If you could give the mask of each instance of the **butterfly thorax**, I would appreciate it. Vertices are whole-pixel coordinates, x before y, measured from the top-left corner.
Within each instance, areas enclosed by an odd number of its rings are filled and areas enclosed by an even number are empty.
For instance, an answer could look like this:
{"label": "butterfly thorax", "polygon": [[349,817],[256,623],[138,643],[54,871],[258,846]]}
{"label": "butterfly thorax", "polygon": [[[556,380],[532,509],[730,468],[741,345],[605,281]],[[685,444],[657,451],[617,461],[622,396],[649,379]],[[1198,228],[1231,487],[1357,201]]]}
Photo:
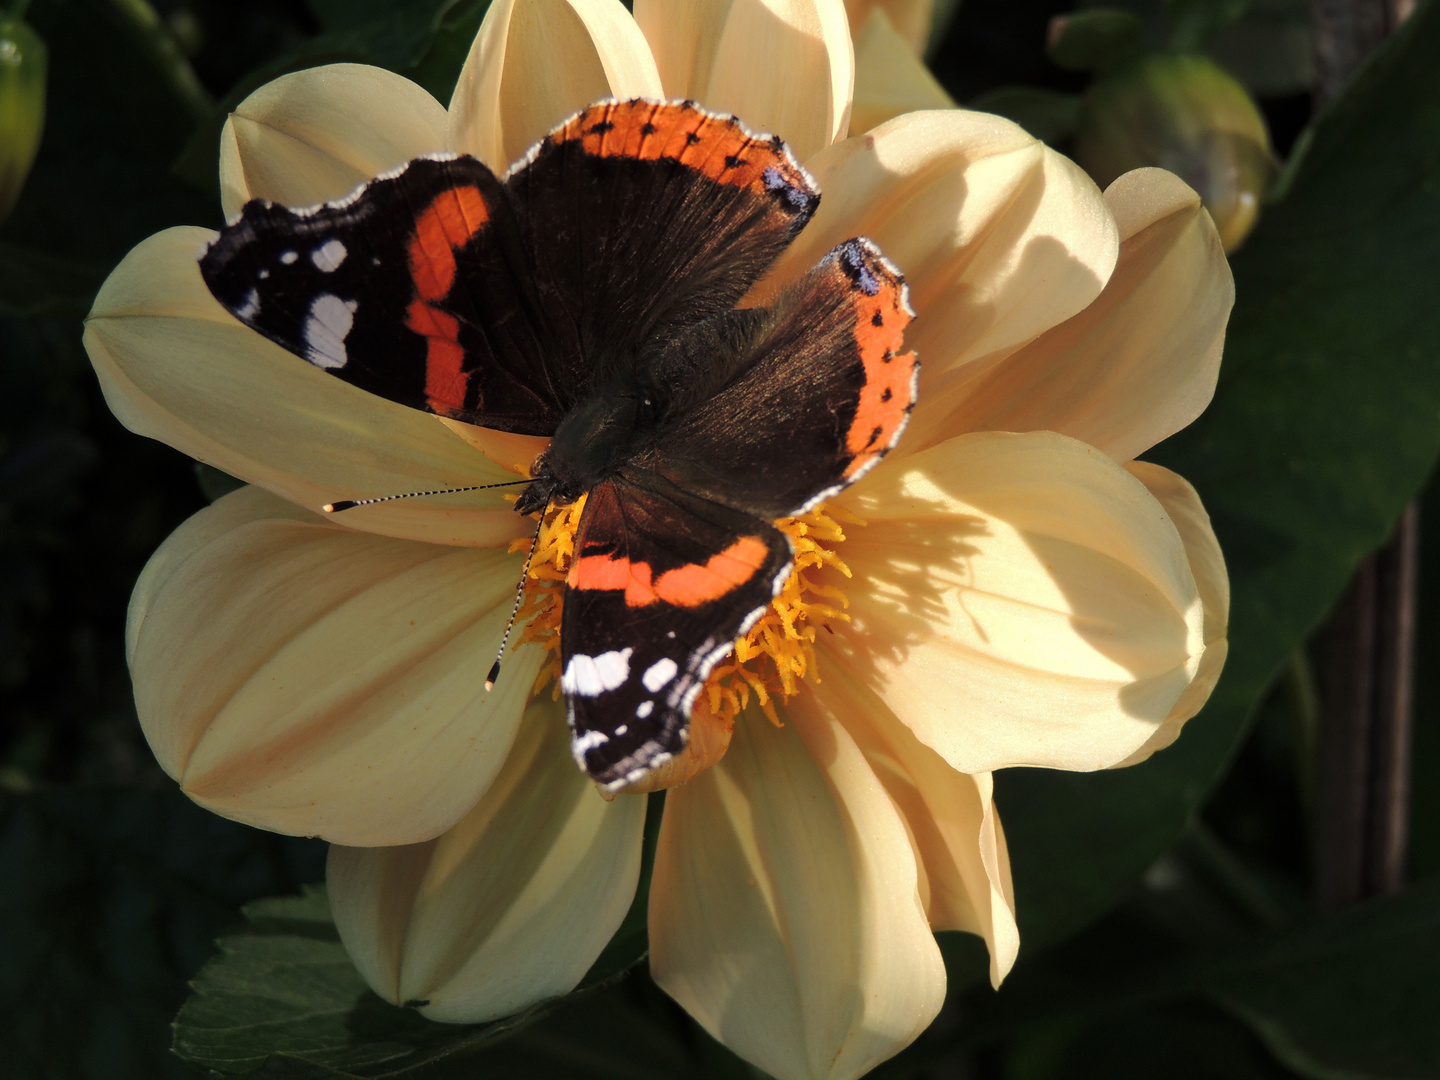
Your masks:
{"label": "butterfly thorax", "polygon": [[572,503],[602,480],[632,455],[636,445],[654,425],[655,419],[649,398],[641,391],[628,387],[617,387],[593,394],[582,400],[560,422],[549,446],[533,465],[533,481],[517,502],[516,510],[523,515],[543,510],[549,505],[566,505]]}

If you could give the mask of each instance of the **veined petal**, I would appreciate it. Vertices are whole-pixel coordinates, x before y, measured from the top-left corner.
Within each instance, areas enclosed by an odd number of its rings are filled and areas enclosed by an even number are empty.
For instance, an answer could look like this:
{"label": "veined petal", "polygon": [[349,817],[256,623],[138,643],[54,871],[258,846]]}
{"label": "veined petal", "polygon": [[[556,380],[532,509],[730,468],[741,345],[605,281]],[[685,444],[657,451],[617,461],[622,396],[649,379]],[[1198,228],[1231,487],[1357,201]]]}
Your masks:
{"label": "veined petal", "polygon": [[247,487],[197,514],[165,541],[143,573],[132,598],[127,636],[137,709],[143,729],[159,763],[196,802],[229,818],[270,830],[368,846],[418,842],[450,828],[485,792],[506,758],[541,659],[541,650],[529,645],[515,651],[493,693],[483,690],[483,675],[501,639],[520,569],[521,556],[390,539],[347,529]]}
{"label": "veined petal", "polygon": [[602,98],[662,97],[661,82],[645,38],[619,0],[497,0],[489,8],[460,75],[450,104],[449,143],[454,151],[475,155],[500,175],[565,118]]}
{"label": "veined petal", "polygon": [[936,437],[933,420],[944,418],[943,402],[959,382],[973,378],[990,363],[1087,307],[1101,291],[1114,266],[1119,244],[1114,220],[1099,190],[1079,169],[1010,122],[991,115],[953,110],[907,113],[862,136],[835,145],[808,162],[824,196],[815,217],[752,296],[762,301],[809,269],[836,244],[855,235],[867,235],[905,275],[918,317],[908,330],[906,341],[921,357],[921,394],[901,451],[914,451]]}
{"label": "veined petal", "polygon": [[374,992],[392,1003],[425,1002],[418,1010],[433,1020],[466,1024],[496,1019],[574,989],[628,912],[638,880],[646,802],[643,797],[621,797],[607,803],[571,760],[563,707],[547,695],[530,705],[505,765],[475,807],[440,837],[422,844],[376,848],[331,847],[326,877],[336,924],[347,949]]}
{"label": "veined petal", "polygon": [[741,715],[730,750],[717,765],[668,793],[651,887],[649,915],[652,975],[705,1029],[740,1055],[781,1080],[847,1080],[861,1075],[908,1044],[933,1018],[944,999],[945,971],[919,901],[915,861],[902,819],[846,730],[825,716],[795,714],[779,729],[754,710]]}
{"label": "veined petal", "polygon": [[823,640],[817,643],[823,675],[808,692],[790,700],[790,713],[822,714],[839,722],[854,740],[902,816],[919,865],[921,898],[933,930],[964,930],[983,937],[989,951],[991,981],[997,988],[1018,957],[1019,941],[1008,852],[994,803],[991,773],[969,775],[955,770],[915,736],[873,692],[849,670],[842,657]]}
{"label": "veined petal", "polygon": [[982,433],[958,437],[915,455],[885,464],[836,501],[869,523],[845,542],[851,624],[835,627],[835,640],[857,671],[918,738],[962,772],[979,773],[1007,766],[1032,765],[1083,771],[1111,766],[1130,757],[1156,733],[1197,675],[1205,651],[1203,606],[1184,543],[1159,501],[1135,478],[1103,453],[1062,435],[1039,431],[1025,435]]}
{"label": "veined petal", "polygon": [[688,0],[682,4],[660,0],[635,0],[635,17],[651,46],[667,96],[691,98],[711,109],[733,113],[753,130],[779,134],[802,161],[844,136],[848,127],[855,72],[849,28],[842,0]]}
{"label": "veined petal", "polygon": [[850,128],[857,133],[863,133],[899,115],[910,111],[955,108],[956,104],[931,73],[910,43],[892,25],[884,7],[869,4],[869,15],[855,33],[856,76]]}
{"label": "veined petal", "polygon": [[1116,768],[1138,763],[1174,741],[1186,721],[1198,713],[1215,687],[1228,652],[1227,630],[1230,601],[1230,585],[1222,552],[1212,529],[1209,517],[1192,485],[1170,470],[1147,462],[1131,461],[1126,466],[1160,502],[1179,531],[1203,603],[1205,651],[1194,679],[1172,708],[1164,722],[1144,745]]}
{"label": "veined petal", "polygon": [[1119,262],[1104,291],[1088,308],[999,364],[972,388],[944,426],[951,430],[1055,430],[1092,444],[1123,463],[1192,422],[1211,400],[1218,375],[1226,324],[1234,299],[1233,279],[1213,222],[1195,193],[1177,177],[1159,168],[1132,171],[1116,180],[1105,193],[1122,235]]}
{"label": "veined petal", "polygon": [[380,174],[418,156],[445,150],[446,109],[417,84],[382,68],[345,62],[284,74],[249,94],[228,117],[220,139],[220,181],[222,205],[227,216],[237,214],[248,199],[263,198],[291,207],[305,207],[345,195]]}
{"label": "veined petal", "polygon": [[[319,370],[239,323],[211,296],[200,275],[196,256],[213,233],[184,226],[153,235],[130,252],[104,283],[87,320],[84,341],[111,410],[126,427],[315,510],[332,501],[514,480],[514,473],[497,466],[431,416],[366,393]],[[369,531],[442,543],[482,546],[503,545],[526,530],[498,490],[410,499],[347,511],[345,524]]]}
{"label": "veined petal", "polygon": [[929,38],[934,16],[934,0],[844,0],[852,32],[858,40],[862,28],[866,26],[875,11],[882,11],[886,20],[915,56],[923,55]]}

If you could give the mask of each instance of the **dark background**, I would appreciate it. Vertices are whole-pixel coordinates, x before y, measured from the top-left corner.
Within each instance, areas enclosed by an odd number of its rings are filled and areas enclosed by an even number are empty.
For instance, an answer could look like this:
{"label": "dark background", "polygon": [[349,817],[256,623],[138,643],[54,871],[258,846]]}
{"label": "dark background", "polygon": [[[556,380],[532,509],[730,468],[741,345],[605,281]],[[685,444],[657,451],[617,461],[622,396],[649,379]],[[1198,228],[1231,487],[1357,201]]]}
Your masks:
{"label": "dark background", "polygon": [[[997,797],[1014,856],[1023,958],[999,995],[985,984],[983,949],[971,938],[943,935],[953,992],[934,1028],[880,1075],[1044,1080],[1095,1077],[1440,1077],[1440,732],[1434,659],[1440,654],[1440,515],[1425,490],[1408,889],[1338,913],[1317,911],[1314,896],[1313,716],[1289,671],[1364,554],[1382,543],[1440,454],[1440,325],[1433,294],[1440,259],[1440,30],[1426,3],[1317,125],[1293,184],[1234,262],[1238,294],[1219,394],[1204,419],[1152,455],[1194,481],[1214,516],[1236,586],[1230,664],[1213,701],[1174,747],[1138,769],[1080,777],[1021,770],[997,778]],[[136,241],[170,224],[220,225],[214,147],[226,106],[278,72],[332,59],[363,59],[407,73],[445,101],[485,5],[471,0],[154,3],[203,90],[177,88],[119,0],[35,0],[26,17],[50,45],[49,117],[37,167],[0,240],[0,1077],[109,1078],[199,1075],[171,1051],[171,1021],[220,933],[240,922],[240,906],[323,878],[323,844],[257,832],[194,808],[153,763],[136,721],[121,643],[126,604],[136,576],[156,545],[228,482],[166,447],[124,432],[106,408],[80,345],[80,321],[102,277]],[[265,1076],[752,1076],[650,985],[641,966],[508,1039],[427,1065],[347,1066],[302,1053],[266,1066]],[[960,103],[1012,84],[1077,94],[1089,77],[1054,67],[1043,51],[1047,20],[1072,5],[1021,0],[965,0],[932,45],[931,66]],[[1212,47],[1256,88],[1282,157],[1313,121],[1309,75],[1264,35],[1309,19],[1306,5],[1254,0]],[[405,1045],[460,1047],[465,1029],[389,1028],[364,1005],[339,1020],[360,1044],[376,1029]],[[256,938],[300,932],[254,916],[244,932]],[[192,1047],[191,1059],[236,1072]],[[1160,8],[1136,4],[1153,26]]]}

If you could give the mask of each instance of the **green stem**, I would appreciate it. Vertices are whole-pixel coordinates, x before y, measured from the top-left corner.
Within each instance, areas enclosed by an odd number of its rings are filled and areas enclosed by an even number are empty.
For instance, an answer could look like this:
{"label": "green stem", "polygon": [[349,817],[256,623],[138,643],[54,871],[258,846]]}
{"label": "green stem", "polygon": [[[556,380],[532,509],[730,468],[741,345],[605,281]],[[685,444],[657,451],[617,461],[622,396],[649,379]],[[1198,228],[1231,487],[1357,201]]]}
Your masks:
{"label": "green stem", "polygon": [[18,22],[23,18],[29,6],[31,0],[12,0],[6,16],[7,21]]}
{"label": "green stem", "polygon": [[146,0],[110,0],[111,6],[134,30],[147,57],[186,110],[197,121],[209,119],[216,104],[199,80],[180,47],[159,16]]}

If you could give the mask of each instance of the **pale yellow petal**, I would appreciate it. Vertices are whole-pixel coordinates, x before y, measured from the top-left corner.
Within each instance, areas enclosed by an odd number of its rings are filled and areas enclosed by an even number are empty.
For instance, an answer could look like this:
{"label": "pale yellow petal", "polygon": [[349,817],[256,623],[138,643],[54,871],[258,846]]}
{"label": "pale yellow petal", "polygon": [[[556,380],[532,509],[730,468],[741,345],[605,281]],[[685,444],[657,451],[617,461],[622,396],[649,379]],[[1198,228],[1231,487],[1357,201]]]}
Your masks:
{"label": "pale yellow petal", "polygon": [[867,25],[875,11],[881,11],[889,24],[914,55],[919,56],[924,53],[930,34],[934,16],[934,0],[844,0],[852,32],[858,39],[862,29]]}
{"label": "pale yellow petal", "polygon": [[855,76],[853,48],[842,0],[635,0],[635,17],[651,46],[667,96],[690,98],[713,110],[736,114],[750,129],[780,135],[801,161],[846,135]]}
{"label": "pale yellow petal", "polygon": [[639,874],[646,799],[629,795],[607,803],[571,759],[563,706],[546,695],[531,705],[504,766],[477,805],[443,835],[423,844],[378,848],[331,847],[327,871],[330,900],[342,941],[373,990],[391,1003],[426,1002],[417,1009],[432,1020],[470,1024],[499,1018],[574,989],[620,925],[633,899]]}
{"label": "pale yellow petal", "polygon": [[542,655],[533,645],[515,651],[492,694],[482,684],[510,610],[522,557],[496,551],[446,547],[355,532],[297,509],[256,488],[244,488],[194,516],[162,545],[136,587],[127,631],[138,717],[158,761],[194,801],[227,817],[266,829],[369,846],[416,842],[437,835],[458,820],[487,789],[509,750]]}
{"label": "pale yellow petal", "polygon": [[883,7],[873,4],[867,19],[855,36],[856,76],[850,129],[856,133],[863,133],[905,112],[957,107],[955,102],[931,73],[912,46],[892,25]]}
{"label": "pale yellow petal", "polygon": [[761,302],[816,263],[834,245],[855,234],[871,237],[906,276],[917,316],[905,340],[921,357],[921,394],[901,451],[917,449],[951,433],[935,431],[935,420],[945,417],[944,401],[995,361],[1090,305],[1114,268],[1119,243],[1114,220],[1099,190],[1078,168],[1006,119],[957,109],[905,114],[864,135],[833,146],[808,163],[823,193],[818,213],[753,296]]}
{"label": "pale yellow petal", "polygon": [[[495,465],[432,417],[359,390],[309,364],[240,324],[209,294],[196,262],[201,246],[215,235],[197,228],[172,228],[143,241],[119,264],[102,287],[87,322],[84,341],[109,406],[123,425],[313,510],[337,500],[514,480],[514,474]],[[502,497],[503,490],[402,500],[346,512],[345,524],[389,535],[476,546],[502,545],[527,530]]]}
{"label": "pale yellow petal", "polygon": [[1223,555],[1206,512],[1193,486],[1172,471],[1147,462],[1131,461],[1126,466],[1160,502],[1179,531],[1204,607],[1204,651],[1195,678],[1173,707],[1163,723],[1143,746],[1117,767],[1138,763],[1174,741],[1187,721],[1197,714],[1209,697],[1219,679],[1228,651],[1227,629],[1230,600],[1230,586]]}
{"label": "pale yellow petal", "polygon": [[843,553],[855,579],[843,582],[853,623],[836,625],[834,641],[848,652],[848,661],[904,723],[954,767],[971,774],[1019,764],[1089,771],[1123,762],[1154,735],[1196,676],[1204,652],[1203,605],[1182,539],[1161,504],[1140,482],[1107,456],[1068,437],[1042,432],[1022,435],[987,433],[958,437],[916,455],[885,464],[837,501],[869,523],[848,538]]}
{"label": "pale yellow petal", "polygon": [[669,792],[656,857],[649,912],[652,975],[715,1038],[780,1080],[847,1080],[858,1077],[908,1044],[927,1026],[944,1000],[945,972],[919,900],[915,859],[901,819],[887,794],[844,729],[824,717],[793,715],[781,729],[755,711],[741,715],[728,753],[715,767]]}
{"label": "pale yellow petal", "polygon": [[1117,179],[1105,193],[1121,231],[1119,263],[1100,297],[1083,312],[1051,330],[995,368],[969,392],[947,423],[954,430],[1055,430],[1090,443],[1120,461],[1127,461],[1192,422],[1208,404],[1216,386],[1227,319],[1234,299],[1233,280],[1216,229],[1196,194],[1177,177],[1161,169],[1139,169]]}
{"label": "pale yellow petal", "polygon": [[1013,965],[1019,948],[1012,884],[1004,837],[994,805],[991,773],[970,775],[956,771],[914,735],[822,639],[819,643],[820,681],[788,703],[790,713],[821,714],[835,719],[845,727],[892,798],[905,823],[921,872],[921,896],[933,930],[962,930],[982,936],[989,949],[991,981],[997,987]]}
{"label": "pale yellow petal", "polygon": [[602,98],[662,97],[661,82],[645,38],[619,0],[497,0],[489,8],[460,75],[450,104],[449,143],[454,151],[475,155],[500,175],[565,118]]}
{"label": "pale yellow petal", "polygon": [[419,85],[382,68],[344,62],[281,75],[249,95],[232,111],[222,131],[220,149],[220,182],[222,203],[226,216],[236,214],[248,199],[264,198],[286,206],[303,207],[344,196],[358,186],[415,157],[445,150],[446,110]]}

